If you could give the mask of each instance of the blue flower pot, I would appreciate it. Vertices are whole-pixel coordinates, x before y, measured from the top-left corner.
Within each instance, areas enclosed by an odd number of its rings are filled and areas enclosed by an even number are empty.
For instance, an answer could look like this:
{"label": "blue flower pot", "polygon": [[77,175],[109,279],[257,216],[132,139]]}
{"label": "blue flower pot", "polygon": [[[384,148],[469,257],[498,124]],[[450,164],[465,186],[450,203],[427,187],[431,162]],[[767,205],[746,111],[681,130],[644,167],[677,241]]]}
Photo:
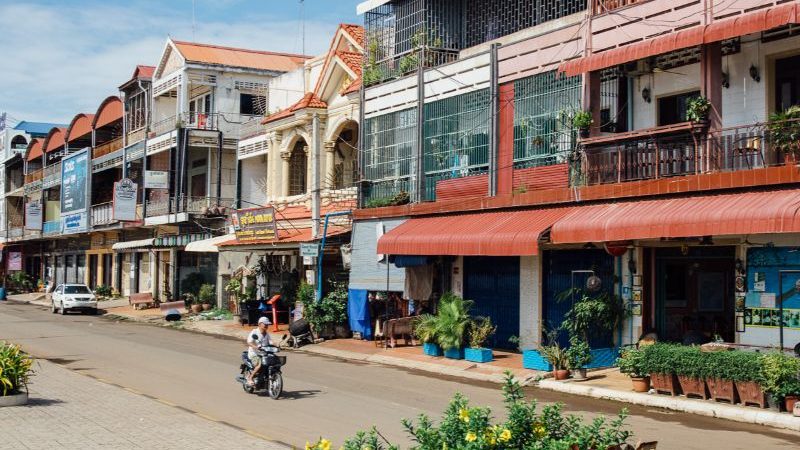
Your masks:
{"label": "blue flower pot", "polygon": [[472,362],[485,363],[492,361],[493,357],[491,349],[487,348],[466,348],[464,352],[465,359]]}
{"label": "blue flower pot", "polygon": [[425,355],[439,357],[437,356],[442,356],[442,351],[440,347],[436,344],[434,343],[429,343],[425,342],[427,343],[423,343],[423,351]]}
{"label": "blue flower pot", "polygon": [[543,356],[539,351],[535,350],[523,350],[523,367],[527,369],[542,371],[552,371],[552,366]]}
{"label": "blue flower pot", "polygon": [[444,351],[444,355],[446,358],[453,359],[464,359],[464,349],[462,348],[450,348]]}

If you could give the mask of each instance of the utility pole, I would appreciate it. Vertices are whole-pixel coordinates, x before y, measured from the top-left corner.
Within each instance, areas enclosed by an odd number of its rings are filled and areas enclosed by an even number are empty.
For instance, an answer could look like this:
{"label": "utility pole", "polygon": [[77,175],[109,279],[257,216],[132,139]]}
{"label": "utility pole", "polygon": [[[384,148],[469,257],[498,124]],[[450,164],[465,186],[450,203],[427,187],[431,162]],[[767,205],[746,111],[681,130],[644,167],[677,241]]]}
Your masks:
{"label": "utility pole", "polygon": [[314,113],[312,121],[311,170],[312,208],[312,238],[317,239],[319,236],[321,199],[320,184],[320,152],[319,129],[320,123],[318,114]]}

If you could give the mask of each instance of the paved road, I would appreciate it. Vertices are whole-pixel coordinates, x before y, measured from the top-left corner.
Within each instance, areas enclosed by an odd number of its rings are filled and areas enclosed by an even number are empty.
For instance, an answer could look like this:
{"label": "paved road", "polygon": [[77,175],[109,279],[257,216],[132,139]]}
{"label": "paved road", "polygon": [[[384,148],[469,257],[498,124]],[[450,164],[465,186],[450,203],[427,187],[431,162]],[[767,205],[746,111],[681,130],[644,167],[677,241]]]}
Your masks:
{"label": "paved road", "polygon": [[[462,392],[477,404],[488,405],[500,414],[501,400],[497,386],[441,378],[378,365],[360,364],[300,353],[289,353],[285,372],[285,397],[277,401],[245,394],[234,380],[243,344],[230,340],[138,324],[112,322],[101,317],[52,315],[42,307],[0,302],[0,339],[16,341],[33,354],[77,371],[133,389],[197,412],[265,435],[276,441],[299,446],[322,435],[339,443],[357,430],[376,425],[392,440],[403,442],[404,438],[398,419],[425,413],[438,414],[455,392]],[[629,422],[636,435],[645,440],[658,439],[660,449],[797,449],[800,434],[685,414],[633,407]],[[622,406],[617,403],[564,395],[531,388],[528,394],[544,402],[563,401],[567,410],[589,415],[597,413],[614,414]]]}

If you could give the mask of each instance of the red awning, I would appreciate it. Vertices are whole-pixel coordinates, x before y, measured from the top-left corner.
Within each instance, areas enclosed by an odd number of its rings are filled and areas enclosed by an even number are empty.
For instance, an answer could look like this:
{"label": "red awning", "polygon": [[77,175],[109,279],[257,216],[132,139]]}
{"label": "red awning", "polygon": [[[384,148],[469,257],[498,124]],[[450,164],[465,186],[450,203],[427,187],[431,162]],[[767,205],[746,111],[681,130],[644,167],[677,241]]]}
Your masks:
{"label": "red awning", "polygon": [[558,70],[569,76],[595,71],[660,54],[708,43],[718,42],[723,40],[763,31],[798,22],[799,5],[793,2],[743,14],[736,17],[716,21],[709,25],[700,25],[676,32],[579,58],[562,63]]}
{"label": "red awning", "polygon": [[697,196],[666,199],[599,204],[577,208],[553,225],[550,236],[551,242],[556,244],[615,241],[641,239],[678,238],[700,236],[713,236],[800,232],[800,190],[788,190]]}
{"label": "red awning", "polygon": [[395,255],[418,255],[515,256],[534,255],[538,253],[538,242],[541,234],[555,222],[570,212],[574,208],[561,208],[500,212],[488,212],[430,217],[412,218],[383,235],[378,242],[377,253]]}

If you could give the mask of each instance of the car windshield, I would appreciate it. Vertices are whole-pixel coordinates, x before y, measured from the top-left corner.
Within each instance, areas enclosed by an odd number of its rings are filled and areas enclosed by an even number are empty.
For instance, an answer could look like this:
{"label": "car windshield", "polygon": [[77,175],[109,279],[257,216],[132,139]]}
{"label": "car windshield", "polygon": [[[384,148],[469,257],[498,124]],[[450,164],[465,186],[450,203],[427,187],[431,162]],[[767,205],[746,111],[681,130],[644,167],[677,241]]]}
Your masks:
{"label": "car windshield", "polygon": [[65,286],[64,289],[64,293],[67,294],[91,294],[91,291],[85,286]]}

